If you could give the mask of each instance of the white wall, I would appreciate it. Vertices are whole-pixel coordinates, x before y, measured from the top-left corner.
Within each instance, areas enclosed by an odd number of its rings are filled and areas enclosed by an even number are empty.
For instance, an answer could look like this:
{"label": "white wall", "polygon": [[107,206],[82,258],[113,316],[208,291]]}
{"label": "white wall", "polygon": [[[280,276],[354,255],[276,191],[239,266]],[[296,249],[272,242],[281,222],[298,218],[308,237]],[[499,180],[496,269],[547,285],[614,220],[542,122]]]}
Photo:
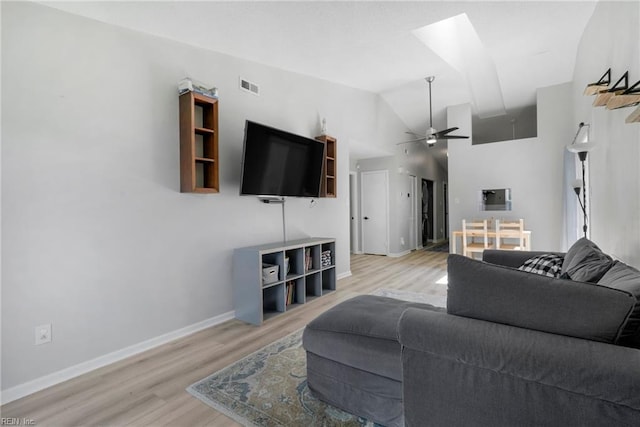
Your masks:
{"label": "white wall", "polygon": [[593,97],[584,96],[583,91],[587,84],[596,81],[608,68],[612,68],[612,83],[618,80],[625,71],[629,70],[629,85],[635,84],[640,78],[640,51],[637,44],[640,39],[640,2],[605,2],[601,1],[597,5],[581,40],[577,54],[573,90],[574,128],[580,122],[591,123],[591,137],[598,145],[588,156],[591,171],[590,218],[589,230],[592,238],[603,250],[635,266],[640,268],[640,123],[625,124],[625,118],[637,107],[614,110],[592,107]]}
{"label": "white wall", "polygon": [[[459,140],[449,144],[449,191],[451,230],[461,230],[461,220],[469,218],[498,218],[503,217],[524,218],[526,228],[532,231],[532,250],[561,250],[562,213],[563,151],[572,138],[574,129],[570,106],[571,84],[564,84],[537,90],[538,137],[477,145],[472,145],[471,140]],[[510,188],[512,192],[512,211],[479,211],[478,191],[492,188]],[[448,109],[448,126],[457,125],[461,134],[471,134],[471,113],[469,105],[453,106]]]}
{"label": "white wall", "polygon": [[[478,189],[509,187],[513,189],[513,211],[508,215],[524,217],[528,228],[532,230],[533,249],[566,249],[562,244],[562,162],[564,146],[571,142],[580,122],[591,123],[591,138],[599,144],[589,155],[591,173],[590,206],[590,237],[607,252],[635,266],[640,266],[640,124],[625,124],[625,119],[634,109],[628,108],[613,111],[592,107],[593,97],[583,96],[585,85],[597,80],[608,68],[612,68],[612,84],[628,69],[630,85],[640,79],[640,52],[638,48],[640,37],[640,4],[636,2],[601,2],[597,4],[593,15],[584,32],[577,54],[573,81],[568,85],[540,89],[538,93],[538,138],[473,146],[468,142],[450,145],[449,156],[451,228],[460,228],[461,218],[491,216],[479,212],[475,203]],[[469,132],[459,124],[464,123],[469,114],[462,106],[449,111],[449,123],[461,127],[461,133]]]}
{"label": "white wall", "polygon": [[[388,125],[396,119],[377,95],[100,23],[35,4],[2,2],[2,387],[3,391],[77,364],[232,311],[231,264],[233,248],[281,240],[281,207],[262,204],[255,198],[238,196],[244,123],[247,118],[310,137],[319,133],[321,117],[327,117],[329,132],[338,139],[338,199],[319,199],[313,207],[306,199],[287,199],[288,237],[327,236],[337,237],[337,273],[349,273],[349,156],[346,141],[358,139],[380,147],[390,139]],[[220,87],[220,195],[180,194],[179,189],[179,160],[177,82],[186,76]],[[33,346],[35,325],[53,323],[53,343]],[[239,76],[261,84],[260,98],[237,89]]]}

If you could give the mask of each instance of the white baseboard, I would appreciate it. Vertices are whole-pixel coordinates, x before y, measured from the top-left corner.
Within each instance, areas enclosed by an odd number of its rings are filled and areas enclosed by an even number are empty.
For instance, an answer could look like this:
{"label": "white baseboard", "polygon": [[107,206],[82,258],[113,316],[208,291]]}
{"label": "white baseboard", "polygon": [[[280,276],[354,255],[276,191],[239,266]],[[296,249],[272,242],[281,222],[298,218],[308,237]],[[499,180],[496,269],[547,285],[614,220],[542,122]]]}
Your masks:
{"label": "white baseboard", "polygon": [[341,273],[337,275],[336,280],[338,280],[349,277],[353,274],[351,272],[349,269],[349,271],[342,273]]}
{"label": "white baseboard", "polygon": [[222,323],[235,317],[235,312],[231,311],[159,336],[81,363],[13,387],[2,391],[0,398],[1,404],[5,404],[89,372],[167,343],[174,340]]}
{"label": "white baseboard", "polygon": [[401,257],[410,253],[412,251],[410,250],[405,250],[405,251],[398,253],[389,253],[388,256],[391,257]]}

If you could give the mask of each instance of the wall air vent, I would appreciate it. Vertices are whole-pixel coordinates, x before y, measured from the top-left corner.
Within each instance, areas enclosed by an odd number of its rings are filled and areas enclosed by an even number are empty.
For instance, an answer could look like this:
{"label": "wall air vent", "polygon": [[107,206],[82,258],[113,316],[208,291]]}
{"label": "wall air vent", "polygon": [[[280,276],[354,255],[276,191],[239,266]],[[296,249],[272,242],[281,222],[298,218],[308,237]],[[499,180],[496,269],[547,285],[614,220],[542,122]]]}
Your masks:
{"label": "wall air vent", "polygon": [[258,85],[247,80],[242,78],[240,78],[240,89],[253,94],[257,96],[259,96],[259,87]]}

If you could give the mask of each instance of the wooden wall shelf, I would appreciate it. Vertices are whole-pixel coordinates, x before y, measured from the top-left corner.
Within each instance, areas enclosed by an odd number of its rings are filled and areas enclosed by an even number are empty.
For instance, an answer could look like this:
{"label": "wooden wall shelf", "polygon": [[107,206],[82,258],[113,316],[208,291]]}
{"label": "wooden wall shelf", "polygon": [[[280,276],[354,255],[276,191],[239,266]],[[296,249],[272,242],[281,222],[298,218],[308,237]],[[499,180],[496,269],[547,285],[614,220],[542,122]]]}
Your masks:
{"label": "wooden wall shelf", "polygon": [[180,149],[180,162],[181,192],[210,193],[219,193],[218,134],[218,108],[219,102],[217,98],[213,98],[193,92],[187,92],[179,96]]}
{"label": "wooden wall shelf", "polygon": [[333,198],[337,197],[337,139],[327,135],[316,136],[316,140],[323,141],[325,145],[324,165],[321,183],[321,191],[320,193],[321,197],[328,197]]}

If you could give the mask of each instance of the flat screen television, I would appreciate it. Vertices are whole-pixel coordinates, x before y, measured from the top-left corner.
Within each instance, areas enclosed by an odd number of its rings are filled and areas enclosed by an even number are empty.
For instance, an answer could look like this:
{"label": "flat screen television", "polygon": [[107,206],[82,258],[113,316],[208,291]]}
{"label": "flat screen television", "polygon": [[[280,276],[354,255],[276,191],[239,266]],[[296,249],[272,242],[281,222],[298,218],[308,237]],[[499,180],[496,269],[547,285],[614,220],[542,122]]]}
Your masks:
{"label": "flat screen television", "polygon": [[297,135],[247,120],[245,126],[244,144],[240,191],[240,195],[279,196],[308,197],[319,197],[324,157],[324,143],[310,138]]}

